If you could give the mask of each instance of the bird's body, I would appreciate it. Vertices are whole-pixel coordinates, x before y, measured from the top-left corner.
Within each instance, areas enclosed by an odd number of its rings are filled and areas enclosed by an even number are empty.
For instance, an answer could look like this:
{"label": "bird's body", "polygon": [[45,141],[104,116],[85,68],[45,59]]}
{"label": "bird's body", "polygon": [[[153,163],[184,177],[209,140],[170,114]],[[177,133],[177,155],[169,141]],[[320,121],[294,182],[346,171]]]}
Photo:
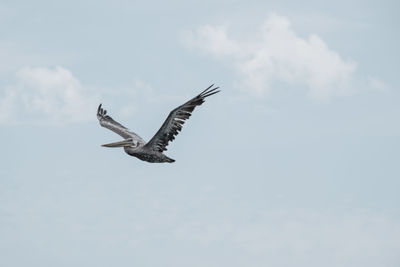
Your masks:
{"label": "bird's body", "polygon": [[125,152],[131,156],[137,157],[141,160],[153,163],[160,163],[167,162],[171,163],[175,161],[175,160],[168,157],[164,154],[160,152],[156,152],[149,149],[144,146],[140,146],[135,148],[131,147],[124,147]]}
{"label": "bird's body", "polygon": [[169,115],[161,127],[151,140],[147,143],[139,136],[111,118],[110,116],[106,115],[106,110],[102,109],[102,104],[99,105],[97,113],[97,117],[101,126],[109,129],[123,137],[123,141],[102,145],[106,147],[123,147],[125,152],[131,156],[137,157],[141,160],[153,163],[174,162],[175,160],[166,156],[163,152],[167,150],[166,146],[167,146],[169,142],[174,140],[176,135],[180,132],[184,123],[190,116],[195,107],[201,105],[206,97],[210,96],[218,92],[218,87],[212,88],[213,84],[200,94],[187,102],[171,111]]}

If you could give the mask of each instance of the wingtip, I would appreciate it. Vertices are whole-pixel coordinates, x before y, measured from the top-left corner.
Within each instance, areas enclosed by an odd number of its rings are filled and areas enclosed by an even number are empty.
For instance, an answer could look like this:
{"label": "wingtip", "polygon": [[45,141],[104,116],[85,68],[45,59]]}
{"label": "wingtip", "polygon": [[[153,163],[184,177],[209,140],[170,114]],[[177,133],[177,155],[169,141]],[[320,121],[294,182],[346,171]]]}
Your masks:
{"label": "wingtip", "polygon": [[216,90],[220,88],[218,87],[216,87],[212,89],[203,93],[201,96],[204,98],[208,97],[217,93],[221,91],[222,90]]}
{"label": "wingtip", "polygon": [[99,114],[101,110],[102,105],[100,102],[100,106],[99,104],[97,111],[97,116]]}
{"label": "wingtip", "polygon": [[215,84],[213,82],[213,84],[199,94],[199,96],[205,98],[203,97],[207,97],[220,91],[221,90],[215,91],[221,87],[216,86],[218,87],[212,88]]}
{"label": "wingtip", "polygon": [[102,108],[102,103],[100,103],[100,104],[97,111],[97,116],[101,116],[99,117],[105,116],[107,112],[106,110]]}

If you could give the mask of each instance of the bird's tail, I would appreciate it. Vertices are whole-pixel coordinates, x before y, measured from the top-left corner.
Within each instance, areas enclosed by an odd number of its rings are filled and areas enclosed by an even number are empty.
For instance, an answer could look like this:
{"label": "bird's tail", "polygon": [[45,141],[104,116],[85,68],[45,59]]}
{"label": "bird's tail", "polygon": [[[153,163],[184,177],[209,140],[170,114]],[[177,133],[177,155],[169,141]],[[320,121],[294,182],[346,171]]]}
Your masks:
{"label": "bird's tail", "polygon": [[166,162],[171,163],[175,162],[175,160],[168,157],[166,157]]}

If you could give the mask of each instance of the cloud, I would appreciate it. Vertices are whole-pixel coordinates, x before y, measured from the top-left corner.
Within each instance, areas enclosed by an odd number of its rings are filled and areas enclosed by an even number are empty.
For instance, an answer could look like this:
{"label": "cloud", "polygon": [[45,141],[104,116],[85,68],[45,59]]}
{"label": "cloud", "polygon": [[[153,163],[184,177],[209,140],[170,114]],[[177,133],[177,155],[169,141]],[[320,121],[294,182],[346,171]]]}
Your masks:
{"label": "cloud", "polygon": [[383,81],[378,78],[374,77],[369,77],[368,80],[369,86],[374,89],[380,91],[385,91],[389,89],[388,83],[387,85],[384,81]]}
{"label": "cloud", "polygon": [[57,66],[52,68],[46,67],[25,67],[20,69],[14,74],[15,78],[0,94],[0,124],[57,124],[74,123],[95,120],[95,114],[98,103],[103,103],[108,110],[109,108],[113,116],[124,119],[129,118],[138,113],[142,113],[149,105],[158,106],[163,103],[179,97],[173,94],[163,94],[155,91],[150,84],[140,79],[136,78],[128,85],[118,88],[93,87],[85,86],[67,69],[61,66]]}
{"label": "cloud", "polygon": [[397,266],[400,261],[400,257],[397,252],[400,247],[400,225],[399,221],[390,217],[371,212],[350,214],[340,214],[308,210],[283,209],[268,211],[245,222],[195,222],[180,226],[179,230],[175,233],[178,240],[190,240],[195,243],[200,243],[209,246],[223,243],[226,247],[229,243],[239,250],[240,254],[251,259],[247,264],[251,266],[376,266]]}
{"label": "cloud", "polygon": [[306,266],[308,262],[314,262],[316,266],[375,266],[385,262],[384,266],[391,266],[400,258],[393,252],[400,247],[398,239],[400,235],[399,223],[389,218],[374,214],[340,215],[335,215],[327,213],[314,212],[297,214],[287,214],[283,212],[275,212],[262,219],[263,223],[256,223],[240,229],[235,235],[236,242],[252,255],[265,256],[270,259],[276,255],[287,254],[289,259],[282,259],[282,263],[288,261],[283,266],[296,262],[301,266]]}
{"label": "cloud", "polygon": [[[290,85],[301,85],[307,87],[309,94],[313,97],[322,99],[337,95],[346,95],[352,92],[352,81],[357,64],[351,60],[345,60],[336,52],[329,48],[325,42],[318,36],[313,34],[306,38],[299,37],[292,29],[289,20],[285,17],[273,14],[263,23],[256,33],[248,38],[244,38],[246,35],[235,32],[229,32],[226,26],[214,26],[208,25],[199,27],[196,31],[190,31],[183,34],[183,41],[188,47],[199,49],[219,59],[226,59],[230,60],[239,76],[239,86],[253,92],[262,93],[270,91],[274,82],[284,82]],[[240,34],[241,38],[234,38]]]}
{"label": "cloud", "polygon": [[80,83],[78,79],[74,77],[70,71],[62,67],[58,66],[54,68],[38,67],[26,67],[19,70],[16,74],[16,79],[15,83],[7,87],[4,91],[0,101],[0,123],[46,122],[78,122],[93,119],[93,112],[98,102],[98,97],[92,93]]}

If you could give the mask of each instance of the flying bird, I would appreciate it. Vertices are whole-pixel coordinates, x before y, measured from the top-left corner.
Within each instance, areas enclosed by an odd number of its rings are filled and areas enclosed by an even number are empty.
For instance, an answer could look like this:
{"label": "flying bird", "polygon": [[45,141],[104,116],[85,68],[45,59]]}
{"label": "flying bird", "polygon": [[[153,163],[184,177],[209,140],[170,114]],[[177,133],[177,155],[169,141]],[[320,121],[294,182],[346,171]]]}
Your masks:
{"label": "flying bird", "polygon": [[163,153],[167,148],[168,144],[174,140],[177,135],[181,130],[184,123],[191,115],[196,106],[200,106],[205,100],[205,98],[210,96],[219,92],[219,87],[213,88],[213,84],[198,95],[182,105],[172,110],[158,131],[147,144],[141,137],[116,121],[108,115],[106,110],[102,108],[102,104],[99,105],[97,112],[97,117],[101,126],[106,128],[116,133],[125,139],[124,140],[117,142],[101,145],[105,147],[123,147],[125,152],[131,156],[137,157],[141,160],[153,163],[161,163],[166,162],[171,163],[175,161],[175,160],[168,157]]}

